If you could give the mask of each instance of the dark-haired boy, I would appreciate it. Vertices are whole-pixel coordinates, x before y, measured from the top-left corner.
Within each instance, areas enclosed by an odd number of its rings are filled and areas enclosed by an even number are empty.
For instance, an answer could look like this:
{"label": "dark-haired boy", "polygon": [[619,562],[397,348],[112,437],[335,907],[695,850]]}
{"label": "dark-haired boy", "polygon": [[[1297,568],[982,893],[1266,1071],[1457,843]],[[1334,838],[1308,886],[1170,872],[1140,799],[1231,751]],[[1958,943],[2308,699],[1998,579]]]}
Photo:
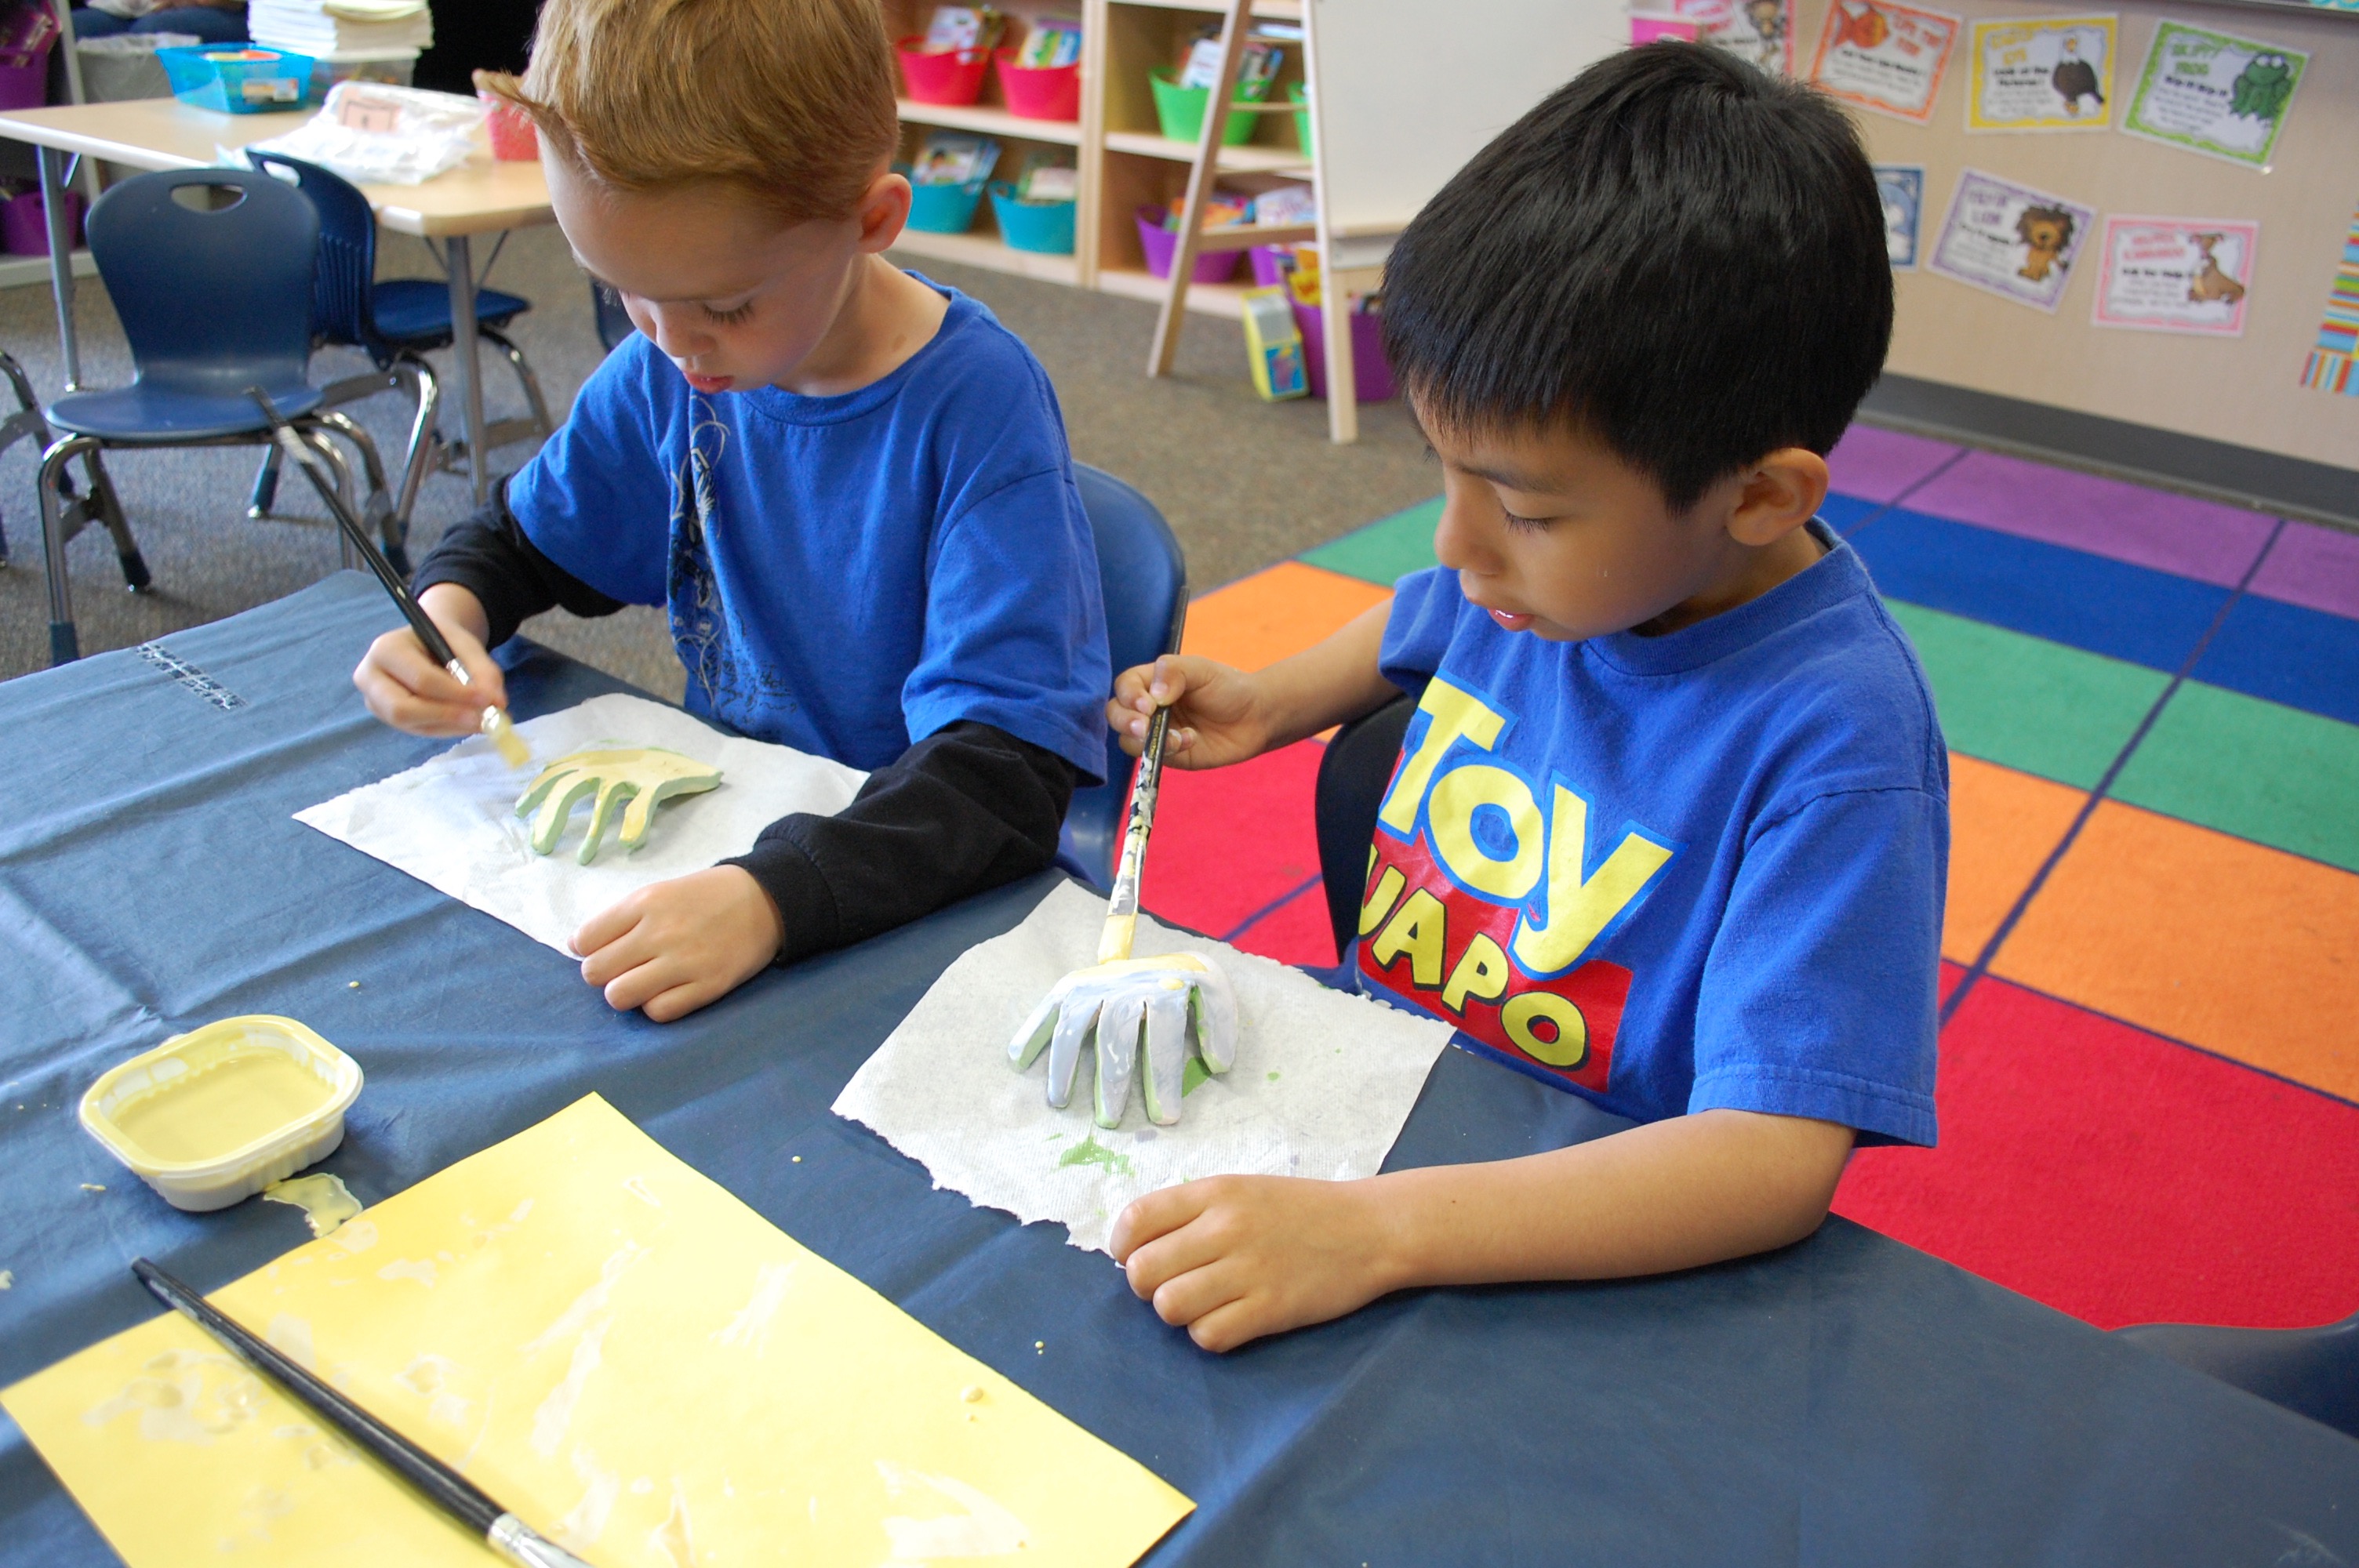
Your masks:
{"label": "dark-haired boy", "polygon": [[1174,762],[1216,767],[1315,733],[1408,690],[1419,697],[1372,845],[1353,973],[1361,988],[1456,1024],[1462,1042],[1636,1119],[1631,1130],[1544,1155],[1338,1183],[1225,1176],[1159,1191],[1130,1206],[1113,1238],[1135,1290],[1210,1349],[1339,1315],[1407,1285],[1616,1277],[1697,1266],[1795,1242],[1820,1225],[1854,1141],[1932,1142],[1936,975],[1947,848],[1946,753],[1919,669],[1854,554],[1816,520],[1832,449],[1883,362],[1893,297],[1876,186],[1854,131],[1829,100],[1701,48],[1667,43],[1627,52],[1587,70],[1482,152],[1410,225],[1386,270],[1387,349],[1445,473],[1436,568],[1403,579],[1396,598],[1299,656],[1252,675],[1187,656],[1124,673],[1108,716],[1135,739],[1157,703],[1175,706]]}

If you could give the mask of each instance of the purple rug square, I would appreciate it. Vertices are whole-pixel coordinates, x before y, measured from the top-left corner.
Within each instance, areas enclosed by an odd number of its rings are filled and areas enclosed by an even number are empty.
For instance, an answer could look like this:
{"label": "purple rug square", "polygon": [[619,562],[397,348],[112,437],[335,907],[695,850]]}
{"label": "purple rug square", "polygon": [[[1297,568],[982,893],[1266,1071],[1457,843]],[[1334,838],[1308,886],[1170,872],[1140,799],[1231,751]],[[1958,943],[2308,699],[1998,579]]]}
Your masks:
{"label": "purple rug square", "polygon": [[2044,541],[2221,586],[2240,582],[2267,539],[2274,520],[2254,512],[1988,452],[1973,452],[1908,498],[1909,509]]}
{"label": "purple rug square", "polygon": [[1948,443],[1854,423],[1829,457],[1832,489],[1840,493],[1880,503],[1895,502],[1955,454],[1959,449]]}
{"label": "purple rug square", "polygon": [[2359,619],[2359,535],[2291,521],[2254,579],[2252,591],[2270,598],[2343,617]]}

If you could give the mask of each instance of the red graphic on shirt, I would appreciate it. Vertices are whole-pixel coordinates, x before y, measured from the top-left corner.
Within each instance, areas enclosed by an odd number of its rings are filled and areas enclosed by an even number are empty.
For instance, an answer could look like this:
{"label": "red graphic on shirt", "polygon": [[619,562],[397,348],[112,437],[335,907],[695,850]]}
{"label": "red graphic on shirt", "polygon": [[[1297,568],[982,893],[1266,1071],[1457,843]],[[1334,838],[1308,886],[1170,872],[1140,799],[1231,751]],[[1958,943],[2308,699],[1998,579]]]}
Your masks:
{"label": "red graphic on shirt", "polygon": [[[1633,978],[1629,968],[1593,959],[1545,982],[1530,979],[1508,954],[1521,911],[1472,897],[1455,887],[1419,838],[1407,845],[1379,832],[1369,869],[1358,960],[1364,974],[1482,1043],[1595,1092],[1607,1090],[1614,1044]],[[1397,933],[1380,961],[1378,935]]]}

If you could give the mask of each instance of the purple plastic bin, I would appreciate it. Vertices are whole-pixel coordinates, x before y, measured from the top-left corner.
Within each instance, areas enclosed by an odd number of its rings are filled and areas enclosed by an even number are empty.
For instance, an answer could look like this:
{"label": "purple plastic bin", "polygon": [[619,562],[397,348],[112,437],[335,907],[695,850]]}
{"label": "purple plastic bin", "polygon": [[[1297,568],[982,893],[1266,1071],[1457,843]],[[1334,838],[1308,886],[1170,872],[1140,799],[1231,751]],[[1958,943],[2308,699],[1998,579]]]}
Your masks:
{"label": "purple plastic bin", "polygon": [[[49,252],[42,195],[38,189],[0,200],[0,248],[10,254],[23,255],[45,255]],[[81,223],[82,199],[76,192],[65,192],[73,244],[82,243]]]}
{"label": "purple plastic bin", "polygon": [[1280,287],[1284,284],[1288,269],[1287,262],[1290,254],[1290,247],[1276,245],[1259,245],[1247,252],[1255,287]]}
{"label": "purple plastic bin", "polygon": [[38,63],[24,66],[0,66],[0,111],[40,107],[45,104],[47,96],[48,59],[46,50]]}
{"label": "purple plastic bin", "polygon": [[[1395,382],[1383,351],[1381,315],[1372,313],[1351,315],[1356,401],[1369,403],[1389,400],[1396,395]],[[1304,348],[1310,394],[1315,398],[1326,397],[1326,367],[1323,319],[1321,309],[1290,300]]]}
{"label": "purple plastic bin", "polygon": [[[1148,270],[1154,277],[1168,278],[1180,236],[1163,227],[1164,209],[1143,205],[1136,210],[1136,222]],[[1193,284],[1223,284],[1234,275],[1242,253],[1235,251],[1201,253],[1190,275]]]}

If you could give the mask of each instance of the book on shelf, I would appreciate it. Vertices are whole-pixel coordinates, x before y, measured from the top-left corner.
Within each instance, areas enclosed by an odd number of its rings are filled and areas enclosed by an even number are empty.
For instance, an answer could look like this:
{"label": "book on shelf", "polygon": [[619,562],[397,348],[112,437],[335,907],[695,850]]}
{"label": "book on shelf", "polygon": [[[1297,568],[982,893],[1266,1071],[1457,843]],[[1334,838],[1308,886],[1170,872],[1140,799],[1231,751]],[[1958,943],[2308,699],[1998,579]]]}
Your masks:
{"label": "book on shelf", "polygon": [[1017,48],[1015,63],[1021,68],[1037,70],[1060,68],[1079,62],[1082,51],[1081,23],[1069,18],[1045,17],[1037,20]]}
{"label": "book on shelf", "polygon": [[1001,148],[992,138],[953,132],[936,132],[930,135],[911,166],[910,181],[918,185],[968,185],[987,178],[997,161]]}
{"label": "book on shelf", "polygon": [[1006,27],[1006,16],[995,7],[986,5],[938,5],[931,14],[920,48],[922,53],[941,53],[989,50],[996,44]]}

